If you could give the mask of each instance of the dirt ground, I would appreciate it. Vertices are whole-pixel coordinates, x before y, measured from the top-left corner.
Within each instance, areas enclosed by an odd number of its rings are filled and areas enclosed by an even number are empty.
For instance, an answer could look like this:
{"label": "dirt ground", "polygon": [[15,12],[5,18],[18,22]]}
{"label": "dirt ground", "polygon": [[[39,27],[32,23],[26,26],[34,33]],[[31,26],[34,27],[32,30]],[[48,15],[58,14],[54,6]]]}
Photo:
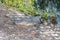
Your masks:
{"label": "dirt ground", "polygon": [[[60,28],[59,27],[55,27],[54,31],[53,28],[49,26],[46,26],[46,25],[38,25],[37,22],[34,19],[30,19],[29,17],[31,16],[26,16],[24,14],[21,14],[20,12],[17,12],[17,11],[9,11],[9,13],[8,12],[6,12],[6,8],[4,6],[0,6],[0,40],[60,40]],[[15,18],[20,17],[20,19],[21,19],[19,23],[19,19],[18,22],[15,20]],[[11,16],[16,14],[16,15],[19,14],[19,16],[17,16],[17,17],[13,16]],[[36,28],[39,26],[38,30]],[[21,20],[23,20],[22,22]],[[30,20],[29,22],[28,20]],[[34,26],[34,25],[36,25]],[[29,19],[28,18],[29,18]],[[32,20],[32,21],[31,20]],[[37,25],[37,26],[36,26]]]}

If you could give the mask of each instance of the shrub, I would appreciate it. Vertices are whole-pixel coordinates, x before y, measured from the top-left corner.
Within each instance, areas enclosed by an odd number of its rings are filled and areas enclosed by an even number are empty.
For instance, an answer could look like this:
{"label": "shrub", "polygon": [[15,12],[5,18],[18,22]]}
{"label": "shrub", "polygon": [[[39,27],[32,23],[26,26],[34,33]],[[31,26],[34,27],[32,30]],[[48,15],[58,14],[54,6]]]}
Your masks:
{"label": "shrub", "polygon": [[41,16],[44,20],[48,20],[49,15],[45,10],[43,14],[41,14]]}
{"label": "shrub", "polygon": [[35,15],[39,12],[36,10],[35,11],[33,4],[34,4],[34,0],[5,0],[3,1],[1,0],[3,3],[9,6],[13,6],[14,7],[18,10],[23,11],[25,13],[33,15]]}

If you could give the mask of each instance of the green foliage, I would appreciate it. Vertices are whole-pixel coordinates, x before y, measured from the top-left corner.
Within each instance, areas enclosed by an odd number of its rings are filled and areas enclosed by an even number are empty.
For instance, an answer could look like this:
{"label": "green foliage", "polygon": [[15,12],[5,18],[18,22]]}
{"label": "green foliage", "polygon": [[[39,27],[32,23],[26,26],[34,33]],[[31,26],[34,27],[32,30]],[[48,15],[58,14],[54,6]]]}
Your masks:
{"label": "green foliage", "polygon": [[60,17],[60,14],[57,14],[57,17]]}
{"label": "green foliage", "polygon": [[48,20],[49,15],[45,10],[43,14],[41,14],[41,16],[44,20]]}
{"label": "green foliage", "polygon": [[35,15],[39,13],[36,9],[35,11],[33,4],[34,4],[34,0],[6,0],[1,2],[3,2],[3,3],[9,6],[12,6],[16,8],[16,9],[28,14]]}
{"label": "green foliage", "polygon": [[[37,9],[39,9],[37,8],[45,10],[47,6],[48,8],[51,3],[51,6],[49,7],[53,7],[53,4],[55,8],[56,7],[58,9],[60,9],[60,0],[35,0],[34,3],[35,8]],[[40,7],[38,7],[38,6],[39,6]]]}

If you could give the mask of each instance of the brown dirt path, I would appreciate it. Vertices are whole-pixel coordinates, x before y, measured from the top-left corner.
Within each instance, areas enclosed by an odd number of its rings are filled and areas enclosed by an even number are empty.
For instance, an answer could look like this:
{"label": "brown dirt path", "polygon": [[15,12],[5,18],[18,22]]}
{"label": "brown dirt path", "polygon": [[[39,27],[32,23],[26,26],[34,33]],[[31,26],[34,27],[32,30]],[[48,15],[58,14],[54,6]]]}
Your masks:
{"label": "brown dirt path", "polygon": [[[11,16],[10,15],[6,16],[7,12],[6,14],[6,10],[5,9],[7,8],[0,6],[0,40],[60,40],[60,33],[57,32],[60,32],[60,28],[55,28],[55,30],[54,32],[50,26],[46,26],[44,25],[40,26],[40,27],[37,31],[35,26],[34,28],[34,23],[32,22],[28,22],[24,21],[19,23],[14,24],[14,22],[12,21],[14,18],[14,16],[9,17]],[[17,11],[13,12],[11,11],[7,14],[15,14],[19,13],[20,12],[15,12]],[[28,16],[24,16],[26,15],[22,14],[23,16],[20,15],[20,19],[22,17],[26,18],[24,17],[30,17]],[[12,19],[12,17],[13,17],[13,18]],[[35,21],[34,20],[34,22],[35,22]]]}

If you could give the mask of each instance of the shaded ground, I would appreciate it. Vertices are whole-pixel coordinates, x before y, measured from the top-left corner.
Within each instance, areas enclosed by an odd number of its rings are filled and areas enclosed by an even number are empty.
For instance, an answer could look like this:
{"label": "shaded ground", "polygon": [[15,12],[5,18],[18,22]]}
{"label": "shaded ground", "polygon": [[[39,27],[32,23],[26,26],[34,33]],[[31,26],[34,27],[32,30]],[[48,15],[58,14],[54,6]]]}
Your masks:
{"label": "shaded ground", "polygon": [[[56,27],[55,28],[53,31],[53,27],[48,26],[44,25],[40,25],[39,22],[39,17],[37,16],[38,17],[29,16],[31,15],[27,16],[23,15],[25,14],[21,14],[21,12],[18,12],[14,10],[11,11],[10,9],[8,14],[6,11],[5,5],[4,7],[0,6],[0,40],[60,40],[60,28]],[[38,31],[37,29],[38,27]]]}

